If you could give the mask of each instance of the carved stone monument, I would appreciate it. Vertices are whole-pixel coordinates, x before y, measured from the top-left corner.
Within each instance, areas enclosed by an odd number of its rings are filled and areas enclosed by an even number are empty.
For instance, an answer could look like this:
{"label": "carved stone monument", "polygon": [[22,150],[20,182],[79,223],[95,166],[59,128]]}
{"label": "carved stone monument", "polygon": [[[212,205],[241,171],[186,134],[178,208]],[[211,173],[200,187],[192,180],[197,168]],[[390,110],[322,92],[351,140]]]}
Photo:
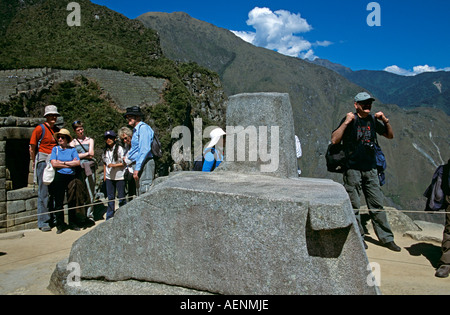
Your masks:
{"label": "carved stone monument", "polygon": [[[274,294],[379,294],[379,288],[372,285],[371,272],[348,196],[343,186],[330,180],[296,177],[297,171],[292,110],[287,94],[260,93],[235,95],[229,99],[227,124],[235,133],[227,133],[227,151],[234,151],[234,161],[231,157],[212,173],[182,172],[156,181],[151,190],[118,210],[114,218],[101,224],[74,243],[69,258],[57,264],[49,288],[55,292],[65,294],[200,294],[211,293],[233,295]],[[245,146],[247,152],[239,157],[243,138],[248,142]],[[240,133],[247,134],[238,141]],[[76,280],[77,271],[81,278]]]}

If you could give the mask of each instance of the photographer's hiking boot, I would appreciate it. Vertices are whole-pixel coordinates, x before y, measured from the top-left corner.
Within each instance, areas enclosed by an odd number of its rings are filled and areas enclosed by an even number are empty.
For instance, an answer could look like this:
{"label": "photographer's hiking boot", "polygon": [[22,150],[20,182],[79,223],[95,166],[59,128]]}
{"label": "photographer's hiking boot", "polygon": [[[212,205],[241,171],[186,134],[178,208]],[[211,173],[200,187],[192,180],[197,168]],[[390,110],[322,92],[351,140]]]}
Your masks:
{"label": "photographer's hiking boot", "polygon": [[447,278],[449,276],[450,270],[450,265],[441,265],[437,270],[435,274],[436,277],[441,278]]}
{"label": "photographer's hiking boot", "polygon": [[385,247],[386,247],[391,250],[396,252],[400,252],[401,250],[401,249],[397,244],[396,245],[394,241],[390,241],[392,242],[385,243]]}

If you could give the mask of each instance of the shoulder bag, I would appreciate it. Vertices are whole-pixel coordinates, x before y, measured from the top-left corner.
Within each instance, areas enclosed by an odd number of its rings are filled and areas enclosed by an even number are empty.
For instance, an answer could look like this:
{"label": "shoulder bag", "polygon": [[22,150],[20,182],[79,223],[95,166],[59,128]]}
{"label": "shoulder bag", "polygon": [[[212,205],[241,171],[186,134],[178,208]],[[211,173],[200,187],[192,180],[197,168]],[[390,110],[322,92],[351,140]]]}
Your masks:
{"label": "shoulder bag", "polygon": [[[43,182],[45,185],[49,185],[53,182],[55,175],[55,170],[52,165],[51,162],[52,161],[47,161],[47,164],[44,170],[43,175]],[[56,152],[56,156],[58,159],[58,147],[56,147],[57,151]]]}

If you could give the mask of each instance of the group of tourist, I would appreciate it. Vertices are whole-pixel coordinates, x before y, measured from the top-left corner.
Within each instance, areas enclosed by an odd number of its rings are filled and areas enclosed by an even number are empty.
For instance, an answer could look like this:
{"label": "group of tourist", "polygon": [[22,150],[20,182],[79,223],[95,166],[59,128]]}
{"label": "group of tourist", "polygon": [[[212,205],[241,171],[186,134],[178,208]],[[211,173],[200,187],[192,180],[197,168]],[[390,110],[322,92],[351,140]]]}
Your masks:
{"label": "group of tourist", "polygon": [[[383,112],[371,113],[374,100],[367,92],[356,94],[354,101],[355,112],[349,112],[332,134],[330,141],[334,144],[342,143],[346,153],[346,166],[343,172],[343,181],[355,213],[364,246],[368,248],[364,240],[364,232],[359,213],[361,197],[365,197],[376,235],[384,246],[393,251],[402,251],[394,241],[394,236],[383,207],[384,196],[380,185],[374,148],[377,134],[392,140],[394,134],[390,122]],[[46,123],[37,127],[34,131],[30,143],[30,155],[34,163],[39,187],[38,202],[38,227],[44,231],[50,231],[52,222],[49,210],[53,206],[55,211],[62,209],[65,194],[68,190],[70,185],[77,177],[76,167],[82,166],[82,179],[92,202],[95,186],[95,171],[93,171],[94,141],[85,135],[82,123],[76,120],[72,125],[77,137],[72,139],[69,130],[56,128],[56,120],[59,115],[55,106],[50,105],[45,108]],[[115,196],[117,190],[120,206],[126,203],[125,194],[125,185],[130,196],[148,191],[154,177],[155,165],[151,151],[151,145],[154,135],[152,128],[142,121],[144,116],[139,107],[135,106],[127,109],[124,116],[132,130],[127,127],[120,128],[117,135],[112,129],[104,133],[105,147],[102,157],[103,167],[103,175],[109,201],[106,220],[114,216]],[[213,171],[223,160],[223,150],[226,134],[222,129],[218,128],[211,132],[211,140],[203,153],[203,158],[197,160],[198,164],[194,166],[194,170]],[[447,212],[447,216],[440,265],[436,273],[436,277],[448,277],[450,270],[450,193],[447,184],[445,193],[447,200],[443,206]],[[48,187],[42,184],[42,175],[46,164],[49,160],[57,171],[53,184]],[[59,212],[55,215],[58,232],[64,229],[64,216]],[[69,211],[69,227],[74,228],[76,216]],[[296,136],[297,158],[301,158],[301,147],[299,153],[299,142]],[[92,208],[90,205],[86,215],[88,219],[92,219]],[[448,182],[448,165],[446,177],[444,181]],[[49,200],[49,195],[54,197],[54,201]],[[219,150],[214,149],[219,142]],[[123,145],[118,143],[118,139],[122,141]]]}
{"label": "group of tourist", "polygon": [[[45,122],[34,129],[30,141],[30,154],[36,181],[38,185],[38,228],[43,232],[51,231],[53,227],[57,227],[57,235],[68,229],[79,230],[83,227],[95,225],[93,204],[95,196],[97,162],[94,157],[94,140],[86,135],[82,121],[76,121],[71,124],[76,137],[72,137],[70,130],[57,128],[56,123],[59,113],[56,106],[50,105],[45,107]],[[124,115],[130,127],[125,126],[119,129],[118,136],[114,130],[107,130],[104,134],[105,147],[102,154],[103,178],[108,200],[106,215],[106,221],[114,216],[116,195],[119,201],[119,207],[123,205],[129,200],[134,196],[147,191],[151,185],[154,177],[155,165],[151,151],[151,145],[154,135],[152,128],[142,120],[144,115],[138,106],[128,108]],[[44,171],[49,162],[55,171],[53,180],[50,185],[43,184]],[[63,206],[66,197],[68,202],[68,224],[65,223]]]}

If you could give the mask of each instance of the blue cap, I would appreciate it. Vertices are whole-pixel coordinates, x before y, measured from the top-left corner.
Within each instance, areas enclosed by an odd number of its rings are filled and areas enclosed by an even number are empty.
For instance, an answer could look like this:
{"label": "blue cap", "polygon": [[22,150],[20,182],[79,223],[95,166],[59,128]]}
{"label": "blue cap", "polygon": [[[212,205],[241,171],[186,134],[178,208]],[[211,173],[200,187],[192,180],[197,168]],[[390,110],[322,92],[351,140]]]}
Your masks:
{"label": "blue cap", "polygon": [[375,101],[375,100],[371,95],[366,92],[360,92],[362,93],[358,93],[355,97],[355,102],[359,102],[369,100]]}
{"label": "blue cap", "polygon": [[104,138],[110,137],[112,138],[116,138],[117,136],[117,134],[112,130],[108,130],[110,131],[106,131],[104,135]]}

